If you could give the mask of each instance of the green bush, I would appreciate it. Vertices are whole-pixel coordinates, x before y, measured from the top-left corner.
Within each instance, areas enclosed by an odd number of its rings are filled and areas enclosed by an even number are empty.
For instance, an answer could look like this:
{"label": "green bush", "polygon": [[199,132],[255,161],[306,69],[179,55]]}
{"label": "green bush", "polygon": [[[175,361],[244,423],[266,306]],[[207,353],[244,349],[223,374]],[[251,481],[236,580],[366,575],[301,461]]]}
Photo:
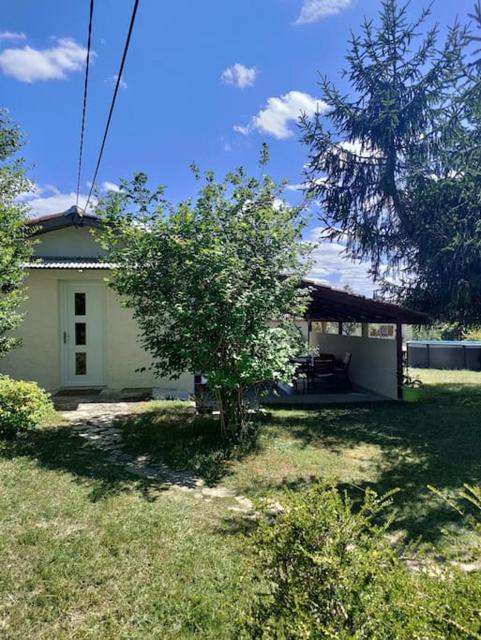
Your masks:
{"label": "green bush", "polygon": [[0,376],[0,435],[13,435],[22,431],[35,429],[54,409],[49,395],[34,382],[18,381],[6,376]]}
{"label": "green bush", "polygon": [[[372,492],[368,492],[363,505],[355,512],[349,499],[330,485],[319,484],[304,492],[288,494],[284,505],[286,511],[272,524],[263,521],[253,535],[254,546],[259,556],[261,569],[259,592],[248,621],[243,624],[246,637],[287,639],[310,638],[326,638],[340,640],[394,640],[480,638],[481,581],[478,574],[465,575],[452,567],[430,564],[428,557],[423,557],[413,566],[402,560],[400,550],[391,545],[386,534],[390,521],[382,518],[382,511],[391,500],[391,496],[378,497]],[[411,555],[415,549],[403,550]]]}

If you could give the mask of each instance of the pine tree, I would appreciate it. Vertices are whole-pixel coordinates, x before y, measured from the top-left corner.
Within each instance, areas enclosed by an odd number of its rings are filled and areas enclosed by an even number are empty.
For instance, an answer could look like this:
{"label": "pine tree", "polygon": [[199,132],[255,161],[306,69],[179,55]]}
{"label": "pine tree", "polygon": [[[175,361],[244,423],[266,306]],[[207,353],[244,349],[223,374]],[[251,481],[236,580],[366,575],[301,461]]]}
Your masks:
{"label": "pine tree", "polygon": [[[308,181],[310,194],[318,200],[327,238],[346,243],[350,259],[366,259],[371,262],[373,275],[397,298],[446,319],[470,323],[481,319],[481,244],[478,238],[480,220],[481,182],[477,171],[480,166],[479,70],[464,59],[469,36],[467,29],[456,24],[448,30],[444,44],[440,47],[438,26],[431,28],[421,35],[430,12],[425,9],[416,22],[409,21],[407,5],[401,6],[394,0],[383,0],[378,26],[365,19],[360,36],[352,36],[344,75],[350,83],[349,97],[344,96],[327,78],[322,81],[323,96],[328,108],[326,115],[302,119],[303,139],[309,148]],[[395,275],[395,286],[384,278]]]}

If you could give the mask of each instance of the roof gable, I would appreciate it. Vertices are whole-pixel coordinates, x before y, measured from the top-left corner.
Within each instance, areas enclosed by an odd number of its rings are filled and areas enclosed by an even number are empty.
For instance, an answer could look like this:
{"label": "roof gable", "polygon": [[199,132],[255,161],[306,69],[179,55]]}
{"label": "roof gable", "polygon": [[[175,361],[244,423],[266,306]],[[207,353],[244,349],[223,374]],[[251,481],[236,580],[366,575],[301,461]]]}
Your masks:
{"label": "roof gable", "polygon": [[80,228],[81,227],[102,228],[102,223],[97,216],[85,213],[80,207],[75,205],[63,212],[53,214],[31,219],[27,222],[27,226],[33,230],[32,236],[38,236],[53,231],[70,227]]}

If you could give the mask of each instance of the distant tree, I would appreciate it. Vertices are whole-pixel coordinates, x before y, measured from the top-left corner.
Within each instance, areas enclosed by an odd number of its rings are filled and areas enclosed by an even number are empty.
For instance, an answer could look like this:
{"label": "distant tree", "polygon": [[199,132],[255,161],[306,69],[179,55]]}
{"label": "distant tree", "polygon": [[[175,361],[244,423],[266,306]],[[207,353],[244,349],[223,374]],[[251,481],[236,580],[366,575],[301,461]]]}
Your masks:
{"label": "distant tree", "polygon": [[18,202],[18,197],[31,188],[31,184],[25,177],[23,162],[19,159],[12,159],[22,146],[22,136],[18,128],[9,119],[5,111],[0,110],[0,358],[18,344],[18,340],[10,335],[22,318],[18,311],[18,306],[24,297],[23,281],[25,274],[23,265],[31,254],[31,243],[26,241],[28,234],[25,225],[27,208]]}
{"label": "distant tree", "polygon": [[[415,23],[407,19],[407,6],[401,6],[394,0],[383,0],[378,28],[369,20],[364,21],[361,36],[352,36],[347,57],[348,67],[344,74],[352,87],[348,98],[326,79],[321,82],[323,97],[328,106],[327,115],[302,119],[303,138],[310,150],[308,169],[309,193],[319,201],[328,239],[346,242],[349,258],[370,260],[373,276],[384,284],[384,289],[399,299],[445,320],[472,323],[481,320],[480,133],[479,69],[464,60],[468,37],[468,31],[457,24],[450,28],[444,45],[440,47],[437,26],[419,35],[430,12],[426,9]],[[395,275],[395,284],[387,277]]]}
{"label": "distant tree", "polygon": [[[243,169],[237,169],[219,183],[212,172],[205,173],[203,186],[195,201],[186,201],[175,206],[164,200],[162,189],[150,191],[145,174],[140,174],[100,204],[98,211],[107,224],[103,240],[110,261],[116,264],[110,284],[122,297],[139,324],[141,342],[152,357],[153,370],[159,375],[175,378],[185,372],[204,375],[219,401],[223,433],[230,437],[243,438],[247,426],[245,392],[250,386],[267,381],[291,379],[293,371],[288,361],[299,347],[300,335],[294,320],[303,314],[308,294],[299,287],[306,266],[304,261],[306,249],[300,241],[303,224],[301,209],[278,205],[282,188],[265,175],[259,179],[247,176]],[[199,172],[194,168],[197,179],[201,179]]]}
{"label": "distant tree", "polygon": [[[352,336],[357,335],[359,331],[360,323],[356,322],[342,322],[342,334],[348,336]],[[355,294],[354,290],[350,284],[346,283],[343,287],[344,291],[351,294]]]}

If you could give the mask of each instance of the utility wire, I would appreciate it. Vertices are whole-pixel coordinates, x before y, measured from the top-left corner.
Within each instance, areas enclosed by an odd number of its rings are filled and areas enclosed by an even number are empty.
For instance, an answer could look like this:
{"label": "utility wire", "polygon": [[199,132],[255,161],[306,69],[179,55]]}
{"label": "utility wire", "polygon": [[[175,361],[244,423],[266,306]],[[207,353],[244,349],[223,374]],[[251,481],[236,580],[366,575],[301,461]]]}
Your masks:
{"label": "utility wire", "polygon": [[88,89],[89,70],[90,62],[92,31],[94,7],[94,0],[90,0],[90,5],[88,29],[88,37],[87,52],[85,74],[83,98],[82,118],[81,122],[80,145],[78,168],[76,200],[76,205],[78,206],[80,187],[81,174],[83,154],[84,138],[86,116],[86,112]]}
{"label": "utility wire", "polygon": [[95,170],[88,197],[85,207],[85,211],[87,211],[95,184],[106,142],[119,88],[121,82],[126,59],[132,34],[136,16],[140,0],[135,0],[133,8],[127,36],[117,77],[114,91],[111,103],[107,121],[100,149]]}

